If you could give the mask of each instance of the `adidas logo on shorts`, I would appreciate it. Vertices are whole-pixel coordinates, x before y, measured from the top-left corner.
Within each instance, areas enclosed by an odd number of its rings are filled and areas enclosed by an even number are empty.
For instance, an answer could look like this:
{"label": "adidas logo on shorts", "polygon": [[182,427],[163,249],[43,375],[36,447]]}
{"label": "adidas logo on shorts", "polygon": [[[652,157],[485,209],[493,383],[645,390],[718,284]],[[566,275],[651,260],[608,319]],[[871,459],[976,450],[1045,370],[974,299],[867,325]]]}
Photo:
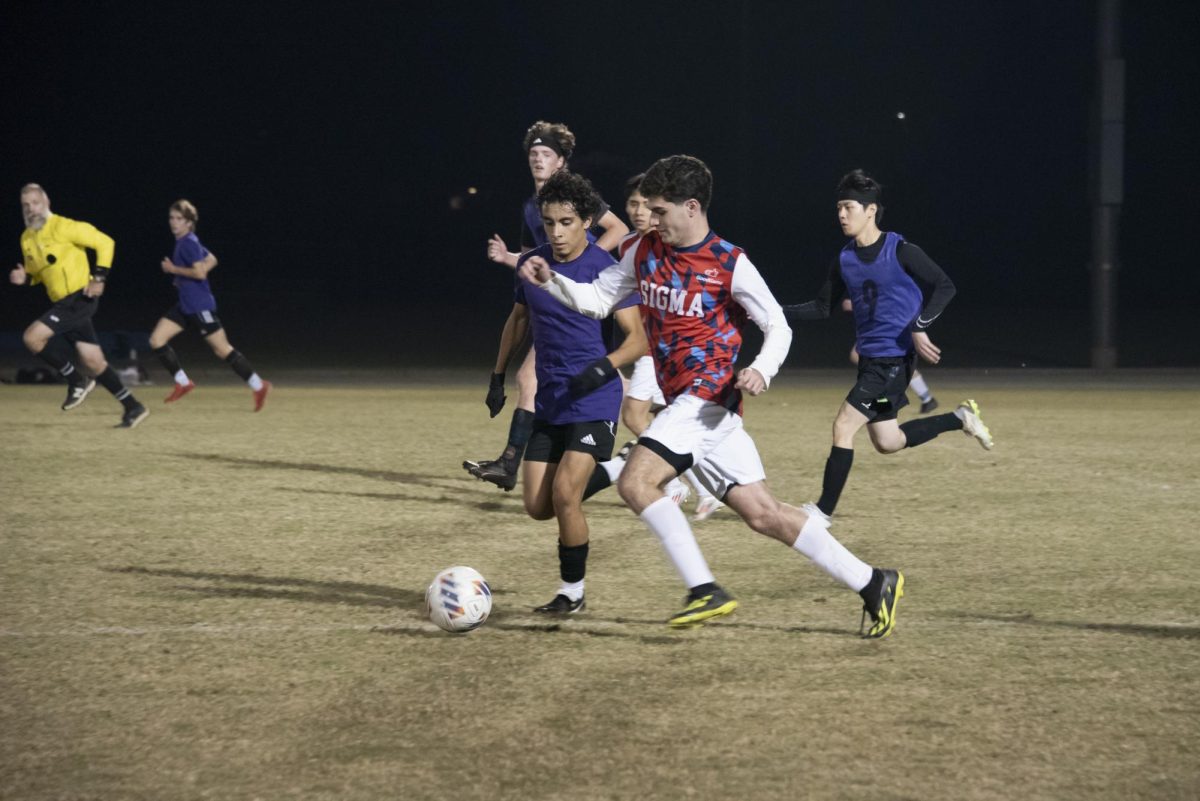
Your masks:
{"label": "adidas logo on shorts", "polygon": [[597,444],[591,434],[589,433],[579,440],[583,444],[593,446]]}

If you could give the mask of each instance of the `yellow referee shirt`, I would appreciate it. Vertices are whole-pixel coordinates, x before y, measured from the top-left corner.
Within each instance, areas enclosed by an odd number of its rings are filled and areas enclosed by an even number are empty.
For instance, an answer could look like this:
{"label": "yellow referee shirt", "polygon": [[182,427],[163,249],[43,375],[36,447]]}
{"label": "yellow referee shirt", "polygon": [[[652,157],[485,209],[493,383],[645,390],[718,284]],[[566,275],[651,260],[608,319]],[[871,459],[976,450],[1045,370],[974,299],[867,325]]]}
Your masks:
{"label": "yellow referee shirt", "polygon": [[21,236],[20,243],[24,258],[24,268],[31,277],[31,284],[43,284],[50,298],[54,302],[82,289],[89,283],[91,271],[85,248],[96,251],[96,267],[111,268],[115,245],[114,240],[88,223],[50,214],[45,224],[40,230],[26,229]]}

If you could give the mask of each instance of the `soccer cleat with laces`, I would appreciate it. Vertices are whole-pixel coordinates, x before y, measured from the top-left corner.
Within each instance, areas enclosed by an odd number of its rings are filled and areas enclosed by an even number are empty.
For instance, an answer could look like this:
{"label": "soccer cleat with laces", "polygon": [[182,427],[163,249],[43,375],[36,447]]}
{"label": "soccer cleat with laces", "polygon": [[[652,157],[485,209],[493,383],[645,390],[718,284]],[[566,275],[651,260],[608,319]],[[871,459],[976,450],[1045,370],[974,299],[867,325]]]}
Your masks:
{"label": "soccer cleat with laces", "polygon": [[730,614],[737,608],[738,602],[719,586],[710,592],[694,597],[690,595],[685,600],[685,609],[670,618],[668,622],[671,627],[690,627],[704,622],[713,618]]}
{"label": "soccer cleat with laces", "polygon": [[897,602],[904,594],[904,575],[897,570],[876,568],[877,576],[873,576],[871,583],[864,590],[864,600],[863,615],[860,621],[860,635],[866,620],[868,614],[873,622],[872,626],[863,636],[867,638],[885,638],[891,634],[895,625]]}
{"label": "soccer cleat with laces", "polygon": [[968,399],[959,404],[954,413],[962,421],[964,434],[976,438],[985,450],[991,450],[993,446],[993,440],[988,428],[981,419],[981,411],[977,403],[972,399]]}
{"label": "soccer cleat with laces", "polygon": [[511,466],[505,459],[485,460],[477,462],[467,460],[463,462],[463,468],[478,479],[492,483],[507,491],[511,491],[515,487],[517,480],[517,472],[516,465]]}
{"label": "soccer cleat with laces", "polygon": [[172,403],[180,399],[196,388],[194,382],[190,381],[186,384],[175,383],[172,393],[164,399],[164,403]]}
{"label": "soccer cleat with laces", "polygon": [[264,380],[260,389],[253,391],[254,405],[254,412],[258,412],[263,408],[266,399],[273,387],[272,382]]}
{"label": "soccer cleat with laces", "polygon": [[585,597],[581,596],[577,601],[570,600],[567,596],[560,593],[555,596],[549,603],[536,607],[533,611],[536,613],[554,615],[564,615],[573,614],[584,611],[586,607]]}
{"label": "soccer cleat with laces", "polygon": [[120,428],[133,428],[140,424],[150,414],[144,405],[138,404],[124,412],[121,422],[115,427]]}
{"label": "soccer cleat with laces", "polygon": [[940,406],[936,398],[931,396],[928,400],[922,401],[920,408],[920,414],[926,414],[935,410]]}
{"label": "soccer cleat with laces", "polygon": [[705,495],[698,501],[695,512],[692,519],[696,522],[702,522],[706,520],[719,510],[725,505],[715,497],[710,495]]}
{"label": "soccer cleat with laces", "polygon": [[82,384],[73,384],[69,386],[67,396],[61,407],[63,411],[69,411],[81,405],[90,393],[94,390],[96,383],[94,379],[89,378]]}

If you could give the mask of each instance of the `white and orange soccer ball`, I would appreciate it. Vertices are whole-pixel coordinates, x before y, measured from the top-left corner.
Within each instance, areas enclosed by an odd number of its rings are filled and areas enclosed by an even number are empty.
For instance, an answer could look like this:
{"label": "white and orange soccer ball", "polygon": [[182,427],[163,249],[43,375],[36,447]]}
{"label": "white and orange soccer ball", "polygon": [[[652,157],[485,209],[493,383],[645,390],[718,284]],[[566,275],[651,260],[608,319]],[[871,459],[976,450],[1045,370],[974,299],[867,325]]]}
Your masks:
{"label": "white and orange soccer ball", "polygon": [[426,593],[426,610],[430,620],[445,631],[456,633],[468,632],[482,625],[487,619],[492,608],[492,593],[486,581],[478,571],[468,566],[454,566],[441,571],[429,586]]}

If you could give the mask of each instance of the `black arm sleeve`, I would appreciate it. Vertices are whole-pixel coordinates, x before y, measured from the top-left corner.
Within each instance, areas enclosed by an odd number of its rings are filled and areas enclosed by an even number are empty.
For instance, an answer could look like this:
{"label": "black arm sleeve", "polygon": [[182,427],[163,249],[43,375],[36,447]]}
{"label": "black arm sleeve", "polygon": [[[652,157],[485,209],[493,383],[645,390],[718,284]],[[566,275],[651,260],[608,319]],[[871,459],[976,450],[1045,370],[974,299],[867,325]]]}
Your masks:
{"label": "black arm sleeve", "polygon": [[818,292],[816,299],[800,304],[786,305],[782,307],[785,314],[789,319],[800,320],[810,320],[825,319],[830,316],[831,304],[834,299],[840,300],[845,293],[845,286],[841,276],[839,259],[835,258],[825,281]]}
{"label": "black arm sleeve", "polygon": [[924,306],[910,328],[914,331],[925,331],[944,310],[956,293],[955,285],[940,267],[918,246],[905,241],[898,249],[897,256],[902,266],[913,278],[921,289],[924,296]]}

